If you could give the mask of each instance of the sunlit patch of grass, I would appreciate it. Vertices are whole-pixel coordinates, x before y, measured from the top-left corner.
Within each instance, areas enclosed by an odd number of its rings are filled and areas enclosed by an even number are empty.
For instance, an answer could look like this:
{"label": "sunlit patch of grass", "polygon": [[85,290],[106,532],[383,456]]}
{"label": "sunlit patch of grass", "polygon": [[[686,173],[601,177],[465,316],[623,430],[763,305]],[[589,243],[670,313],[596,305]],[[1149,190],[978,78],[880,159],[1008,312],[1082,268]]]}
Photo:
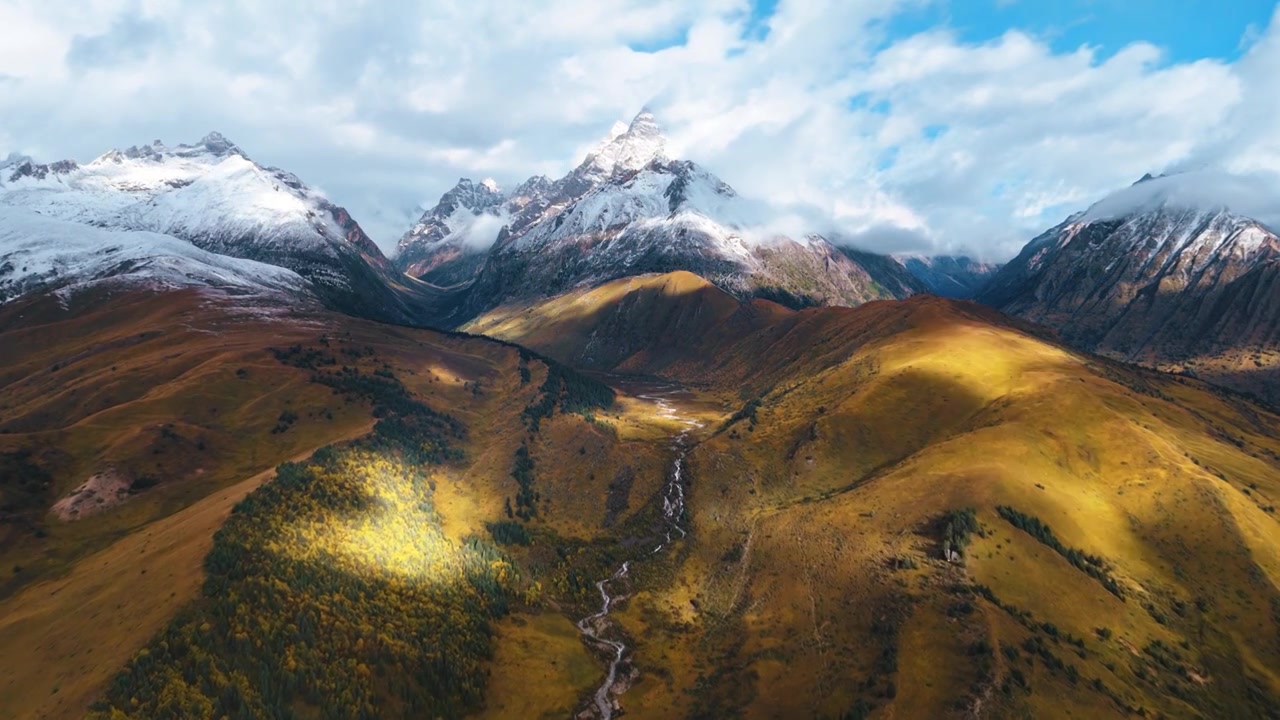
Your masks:
{"label": "sunlit patch of grass", "polygon": [[[317,506],[280,527],[266,546],[271,552],[294,557],[302,561],[331,563],[349,573],[374,576],[388,574],[417,582],[450,583],[462,580],[468,567],[460,544],[447,538],[440,529],[440,516],[433,505],[427,479],[402,464],[377,453],[356,450],[343,454],[334,464],[312,471],[309,482],[324,484],[334,492],[348,495],[337,507]],[[499,583],[513,579],[516,573],[509,562],[497,558],[490,565]]]}

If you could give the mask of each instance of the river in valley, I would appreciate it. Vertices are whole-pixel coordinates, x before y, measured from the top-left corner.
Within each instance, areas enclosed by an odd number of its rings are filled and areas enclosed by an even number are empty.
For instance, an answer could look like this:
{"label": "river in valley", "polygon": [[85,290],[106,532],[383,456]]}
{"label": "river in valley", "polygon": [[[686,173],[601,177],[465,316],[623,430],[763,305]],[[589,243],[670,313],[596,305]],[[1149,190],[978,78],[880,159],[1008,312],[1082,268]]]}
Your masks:
{"label": "river in valley", "polygon": [[[697,421],[684,417],[672,399],[685,391],[669,386],[662,386],[635,397],[654,403],[658,416],[679,422],[684,428],[671,439],[675,456],[662,489],[662,529],[648,555],[656,555],[669,547],[673,540],[686,536],[687,530],[681,524],[685,508],[685,481],[684,464],[687,454],[693,443],[691,433],[703,425]],[[633,561],[629,560],[621,564],[612,574],[596,583],[602,603],[599,611],[578,621],[577,626],[588,642],[609,649],[611,657],[605,681],[595,692],[593,700],[595,716],[607,720],[613,720],[616,698],[625,688],[620,685],[619,668],[630,649],[623,641],[608,636],[617,637],[615,624],[610,614],[615,603],[624,598],[622,584],[627,577]]]}

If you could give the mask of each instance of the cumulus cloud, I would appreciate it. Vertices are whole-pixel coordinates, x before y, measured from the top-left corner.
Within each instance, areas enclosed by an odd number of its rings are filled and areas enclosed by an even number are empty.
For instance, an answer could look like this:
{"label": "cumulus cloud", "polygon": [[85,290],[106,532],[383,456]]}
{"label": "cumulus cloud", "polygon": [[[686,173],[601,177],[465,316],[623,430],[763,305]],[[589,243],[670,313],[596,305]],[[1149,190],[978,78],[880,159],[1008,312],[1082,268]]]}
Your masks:
{"label": "cumulus cloud", "polygon": [[178,0],[105,0],[71,5],[32,0],[0,0],[0,26],[10,29],[0,51],[0,105],[7,109],[0,145],[44,159],[90,159],[108,149],[161,139],[188,143],[217,128],[259,161],[289,169],[348,207],[384,249],[394,245],[414,207],[433,202],[461,176],[493,176],[508,187],[534,174],[563,175],[617,119],[628,119],[647,101],[670,132],[672,154],[700,161],[740,191],[870,249],[969,253],[1004,260],[1038,230],[1151,172],[1203,165],[1250,173],[1280,169],[1280,135],[1273,132],[1280,101],[1273,70],[1280,65],[1280,20],[1257,32],[1239,61],[1170,62],[1153,44],[1135,43],[1107,57],[1089,46],[1057,53],[1046,39],[1015,30],[983,43],[967,43],[944,27],[895,38],[887,19],[930,0],[782,0],[769,18],[753,18],[748,0],[644,0],[408,3],[371,0],[195,3]]}

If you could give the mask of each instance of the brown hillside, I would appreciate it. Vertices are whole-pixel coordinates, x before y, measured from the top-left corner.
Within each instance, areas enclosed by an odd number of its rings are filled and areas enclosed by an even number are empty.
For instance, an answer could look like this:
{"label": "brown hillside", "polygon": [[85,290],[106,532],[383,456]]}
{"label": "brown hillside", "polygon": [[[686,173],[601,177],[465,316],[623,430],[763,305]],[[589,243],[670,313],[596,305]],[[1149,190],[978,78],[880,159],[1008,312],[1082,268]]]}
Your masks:
{"label": "brown hillside", "polygon": [[[639,590],[622,617],[637,646],[642,678],[622,702],[632,717],[665,717],[684,707],[677,698],[695,697],[695,715],[839,717],[853,709],[875,709],[871,717],[1127,717],[1260,717],[1280,706],[1280,528],[1274,511],[1280,494],[1280,417],[1203,383],[1126,366],[1064,348],[1037,329],[973,304],[919,296],[905,301],[780,313],[742,333],[707,334],[667,351],[668,362],[646,368],[699,383],[742,407],[697,447],[691,459],[693,542],[668,581]],[[943,560],[945,526],[971,508],[976,525],[960,561]],[[1046,524],[1040,536],[1015,522]]]}
{"label": "brown hillside", "polygon": [[[33,350],[7,358],[0,437],[25,482],[6,486],[9,563],[27,562],[0,603],[0,618],[41,618],[39,626],[0,622],[0,655],[18,658],[33,641],[43,648],[0,695],[21,716],[74,716],[103,689],[115,660],[143,646],[202,578],[198,558],[233,486],[262,470],[247,460],[274,462],[367,428],[371,408],[313,381],[329,352],[363,376],[393,376],[417,401],[458,420],[455,455],[425,465],[434,515],[423,514],[381,471],[388,458],[357,454],[342,474],[316,474],[314,493],[366,478],[385,501],[369,517],[268,515],[286,541],[254,546],[287,564],[327,558],[358,578],[413,565],[421,547],[468,548],[517,496],[516,458],[529,457],[532,518],[515,520],[529,535],[487,566],[518,576],[518,600],[492,625],[493,653],[449,649],[485,680],[468,713],[564,717],[591,708],[608,659],[576,636],[575,622],[600,608],[597,582],[630,560],[612,615],[628,648],[617,701],[629,717],[1266,717],[1280,707],[1280,416],[1197,381],[1138,369],[1065,348],[1037,329],[976,305],[927,297],[794,312],[764,301],[740,304],[690,274],[634,278],[485,318],[483,329],[595,368],[664,375],[678,382],[606,376],[620,394],[611,406],[580,411],[553,408],[531,424],[545,382],[569,371],[489,340],[317,315],[284,321],[234,317],[194,295],[132,296],[65,308],[50,304],[7,309],[0,327]],[[84,520],[63,522],[46,512],[53,502],[108,462],[128,474],[160,462],[160,481]],[[218,597],[196,597],[164,632],[222,663],[278,660],[271,645],[250,643],[227,655],[228,636],[199,628],[224,621]],[[695,421],[685,465],[688,535],[654,555],[652,538],[676,449],[671,438]],[[155,639],[111,702],[144,717],[162,698],[207,692],[147,663],[161,648]],[[377,648],[398,621],[384,611],[361,638],[362,658],[373,667],[422,631]],[[411,716],[410,708],[370,679],[368,709],[383,716]],[[317,604],[303,566],[263,585]],[[126,592],[144,575],[175,579],[171,600]],[[280,608],[267,603],[242,609],[266,634],[278,632]],[[330,672],[345,656],[298,655],[311,673]],[[138,622],[102,622],[101,605],[113,603]],[[80,658],[69,637],[113,653]],[[252,598],[252,575],[231,586],[237,597]],[[66,330],[52,343],[38,332],[56,322]],[[283,432],[271,433],[290,407],[297,416]],[[267,349],[295,346],[286,363]],[[242,518],[237,538],[255,541]],[[191,514],[189,536],[174,523]]]}
{"label": "brown hillside", "polygon": [[[552,537],[593,539],[609,522],[620,525],[646,509],[662,481],[665,429],[649,420],[646,401],[623,397],[618,405],[636,418],[596,420],[556,413],[532,433],[521,418],[548,372],[542,362],[523,360],[517,349],[479,338],[372,323],[330,313],[285,316],[248,313],[195,292],[82,296],[66,306],[47,296],[0,308],[0,449],[3,468],[0,564],[0,658],[14,670],[0,686],[0,704],[17,717],[81,717],[115,672],[197,593],[210,540],[231,504],[271,475],[271,467],[343,439],[367,434],[374,421],[369,404],[312,381],[313,374],[347,364],[370,376],[387,371],[424,403],[456,418],[466,430],[458,444],[464,458],[437,470],[433,496],[447,538],[487,535],[484,523],[501,519],[517,485],[510,475],[515,449],[526,443],[536,461],[541,513],[530,524]],[[64,520],[50,509],[105,467],[125,479],[127,490],[85,506],[92,510]],[[610,507],[608,482],[625,469],[632,477],[629,502]],[[333,357],[332,367],[319,358],[316,370],[298,364],[308,357]],[[272,352],[297,346],[299,352],[283,363]]]}

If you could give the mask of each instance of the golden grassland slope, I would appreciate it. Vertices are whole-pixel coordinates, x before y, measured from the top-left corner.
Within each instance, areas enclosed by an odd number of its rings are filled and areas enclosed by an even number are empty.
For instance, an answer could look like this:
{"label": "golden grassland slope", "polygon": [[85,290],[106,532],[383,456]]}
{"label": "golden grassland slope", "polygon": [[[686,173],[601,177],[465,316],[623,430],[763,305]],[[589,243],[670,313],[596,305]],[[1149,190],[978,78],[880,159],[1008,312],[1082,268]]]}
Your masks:
{"label": "golden grassland slope", "polygon": [[681,271],[657,275],[642,275],[613,281],[596,287],[579,289],[533,305],[512,305],[499,307],[464,325],[463,330],[519,343],[577,367],[624,372],[653,373],[684,357],[699,343],[710,345],[731,334],[758,328],[774,318],[791,312],[782,306],[762,299],[745,304],[697,275]]}
{"label": "golden grassland slope", "polygon": [[[865,717],[1125,717],[1280,717],[1280,640],[1280,418],[1246,399],[1198,381],[1144,370],[1066,349],[1043,330],[976,305],[919,296],[906,301],[774,313],[743,331],[662,337],[662,359],[621,365],[681,378],[739,409],[690,454],[692,536],[677,559],[637,569],[633,596],[617,611],[636,648],[640,680],[622,699],[628,716]],[[491,332],[568,359],[582,358],[589,343],[606,344],[612,308],[653,288],[699,287],[659,276],[626,281],[556,299],[488,326]],[[947,521],[971,509],[976,528],[956,562],[943,559]],[[678,292],[664,298],[678,308],[690,301]],[[636,344],[627,358],[651,358]]]}
{"label": "golden grassland slope", "polygon": [[[959,717],[978,712],[991,717],[1120,717],[1141,712],[1177,717],[1253,717],[1280,712],[1280,529],[1273,504],[1280,495],[1280,417],[1207,386],[1078,354],[987,318],[984,311],[948,301],[919,298],[835,314],[820,335],[860,338],[839,363],[798,359],[793,373],[762,369],[769,382],[754,411],[699,445],[691,457],[694,543],[672,586],[636,594],[627,616],[634,637],[655,637],[654,627],[687,628],[666,642],[641,642],[639,663],[696,670],[671,674],[656,699],[694,688],[707,714],[857,716]],[[971,507],[980,526],[960,563],[943,560],[944,515]],[[1009,509],[1048,525],[1053,533],[1039,537],[1015,526]],[[636,717],[661,716],[667,707],[628,706]],[[873,339],[859,334],[864,327],[881,327]],[[640,684],[665,682],[655,672]]]}
{"label": "golden grassland slope", "polygon": [[[195,292],[111,296],[96,290],[65,304],[48,295],[0,308],[0,452],[11,460],[19,453],[27,456],[18,469],[41,475],[21,482],[11,475],[3,485],[4,517],[0,524],[0,595],[8,593],[136,529],[298,453],[345,436],[368,422],[368,410],[351,405],[330,407],[327,389],[310,385],[307,374],[277,363],[266,348],[324,332],[316,320],[300,318],[285,322],[230,313]],[[98,472],[118,473],[132,488],[117,508],[65,523],[48,513],[48,508]]]}
{"label": "golden grassland slope", "polygon": [[[125,596],[132,577],[171,577],[189,592],[201,576],[198,555],[232,485],[261,471],[244,457],[280,460],[368,425],[371,408],[312,380],[311,366],[331,355],[369,375],[393,377],[419,401],[458,420],[457,458],[430,466],[431,499],[442,536],[456,545],[503,519],[522,490],[528,543],[503,547],[524,578],[526,599],[495,624],[482,716],[560,717],[587,707],[606,665],[575,636],[572,621],[599,608],[598,581],[628,557],[635,560],[614,613],[633,652],[621,670],[633,685],[619,700],[629,717],[1280,717],[1280,566],[1280,417],[1199,381],[1142,370],[1066,349],[1033,327],[975,305],[927,297],[794,312],[763,301],[732,303],[694,276],[680,273],[621,281],[484,321],[493,333],[599,369],[666,374],[696,387],[609,376],[620,397],[608,409],[530,417],[557,369],[518,349],[482,339],[322,316],[232,323],[201,302],[133,298],[76,307],[43,306],[36,324],[0,314],[0,334],[25,333],[38,357],[5,357],[0,440],[6,448],[30,447],[55,486],[8,530],[47,558],[0,614],[49,618],[39,624],[0,623],[0,657],[21,657],[21,644],[46,637],[25,678],[68,678],[58,692],[37,682],[10,684],[12,707],[57,709],[48,717],[71,717],[100,690],[109,662],[68,655],[66,637],[105,637],[131,650],[141,646],[173,607]],[[47,507],[108,460],[132,472],[172,452],[166,475],[119,506],[73,524],[54,521]],[[205,403],[228,397],[218,412],[256,423],[254,432],[196,475],[177,460],[202,451],[121,441],[139,417],[193,440],[220,427],[198,414]],[[641,541],[653,530],[682,419],[659,412],[656,391],[699,427],[687,459],[689,536],[655,557]],[[111,392],[128,411],[95,425],[88,388],[107,385],[114,366],[168,378],[162,385],[124,384]],[[90,633],[91,612],[58,612],[74,595],[41,609],[39,598],[56,587],[141,619]],[[65,345],[40,343],[38,327],[66,322]],[[134,335],[157,326],[175,334],[170,348],[163,335],[134,342]],[[134,553],[163,536],[175,551]],[[95,576],[94,562],[114,562],[111,577]],[[614,355],[596,352],[627,331]],[[202,519],[178,524],[178,507]],[[91,677],[71,681],[78,661]],[[280,360],[266,348],[294,346]]]}
{"label": "golden grassland slope", "polygon": [[[535,461],[541,513],[529,525],[546,537],[595,537],[607,523],[623,523],[647,504],[661,484],[665,456],[654,441],[666,432],[645,413],[623,410],[591,421],[555,413],[534,433],[521,418],[549,371],[513,347],[478,338],[357,321],[342,316],[246,317],[195,292],[157,295],[141,293],[62,304],[49,297],[6,307],[1,315],[4,385],[0,389],[0,449],[41,473],[42,484],[4,484],[6,597],[0,601],[0,657],[20,665],[5,684],[2,704],[24,717],[79,717],[126,657],[141,647],[196,590],[208,541],[230,504],[271,473],[262,472],[285,459],[369,430],[371,407],[312,381],[313,370],[304,365],[326,356],[375,376],[381,371],[398,377],[413,395],[459,419],[469,429],[462,446],[468,461],[442,466],[434,499],[452,540],[485,533],[486,523],[502,519],[504,506],[519,488],[511,474],[514,451],[525,444]],[[114,467],[131,479],[151,478],[118,504],[77,521],[62,521],[49,508],[98,468]],[[623,498],[608,484],[620,473],[629,477]],[[619,408],[643,407],[644,400],[622,398]],[[292,352],[283,362],[272,349]]]}
{"label": "golden grassland slope", "polygon": [[[74,564],[67,575],[34,583],[0,602],[0,705],[12,717],[82,717],[103,686],[150,637],[157,633],[181,606],[195,598],[203,579],[202,562],[212,544],[212,538],[237,502],[272,476],[274,471],[266,471],[212,494],[182,510],[147,525]],[[364,435],[371,423],[356,432]]]}

